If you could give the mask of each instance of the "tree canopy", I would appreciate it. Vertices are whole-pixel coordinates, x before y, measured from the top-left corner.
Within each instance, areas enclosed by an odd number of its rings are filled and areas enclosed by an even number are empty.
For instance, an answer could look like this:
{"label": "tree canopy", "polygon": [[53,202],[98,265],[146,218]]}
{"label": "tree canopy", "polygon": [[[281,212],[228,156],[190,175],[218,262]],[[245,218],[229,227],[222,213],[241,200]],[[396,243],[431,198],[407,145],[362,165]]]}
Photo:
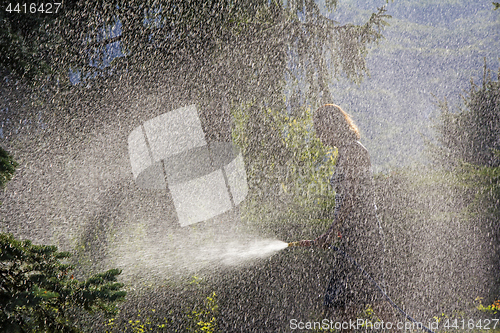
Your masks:
{"label": "tree canopy", "polygon": [[[387,17],[381,8],[362,25],[346,24],[340,25],[328,17],[314,0],[290,1],[231,1],[227,0],[195,1],[129,1],[109,0],[96,2],[76,1],[64,2],[57,14],[37,13],[33,15],[2,11],[0,18],[4,23],[0,34],[3,57],[0,66],[14,74],[32,81],[36,78],[46,81],[47,77],[40,76],[51,73],[58,79],[59,84],[68,83],[68,70],[79,71],[81,82],[137,70],[144,75],[163,70],[185,70],[189,64],[198,66],[203,78],[208,80],[206,89],[227,87],[233,98],[240,96],[269,97],[283,80],[285,74],[293,67],[300,68],[300,75],[311,85],[310,92],[328,94],[326,85],[332,74],[343,73],[352,80],[360,79],[367,71],[365,61],[367,46],[381,37],[381,31]],[[123,56],[109,55],[109,48],[118,47]],[[330,11],[334,9],[336,2],[329,0],[324,7]],[[115,56],[112,65],[107,61]]]}
{"label": "tree canopy", "polygon": [[491,77],[491,73],[485,69],[483,81],[479,86],[472,82],[470,90],[463,100],[463,106],[457,110],[451,110],[445,102],[441,103],[442,112],[440,120],[436,126],[438,134],[439,152],[442,158],[452,162],[462,161],[480,166],[495,167],[500,166],[500,160],[498,154],[500,150],[500,82]]}

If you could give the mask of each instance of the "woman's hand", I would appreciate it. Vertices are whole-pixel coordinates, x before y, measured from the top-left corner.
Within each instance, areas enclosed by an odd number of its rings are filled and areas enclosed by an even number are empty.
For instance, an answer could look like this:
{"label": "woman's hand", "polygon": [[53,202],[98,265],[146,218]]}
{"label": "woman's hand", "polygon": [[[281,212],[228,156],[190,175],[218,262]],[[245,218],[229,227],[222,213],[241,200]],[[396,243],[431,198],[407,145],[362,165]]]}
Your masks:
{"label": "woman's hand", "polygon": [[340,240],[341,236],[340,232],[336,231],[331,231],[333,232],[323,234],[314,240],[314,244],[319,247],[325,249],[329,248],[332,242],[337,242],[335,241]]}

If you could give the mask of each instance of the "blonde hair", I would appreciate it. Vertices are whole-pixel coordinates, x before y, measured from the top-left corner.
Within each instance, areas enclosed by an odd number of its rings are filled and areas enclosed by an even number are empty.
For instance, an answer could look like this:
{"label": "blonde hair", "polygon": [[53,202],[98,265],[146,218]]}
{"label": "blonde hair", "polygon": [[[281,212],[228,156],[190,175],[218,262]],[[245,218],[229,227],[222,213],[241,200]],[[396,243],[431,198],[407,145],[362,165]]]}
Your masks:
{"label": "blonde hair", "polygon": [[341,133],[349,133],[356,140],[360,140],[360,135],[359,130],[349,115],[338,106],[334,104],[326,104],[321,107],[314,113],[313,118],[314,127],[316,131],[320,130],[326,130]]}

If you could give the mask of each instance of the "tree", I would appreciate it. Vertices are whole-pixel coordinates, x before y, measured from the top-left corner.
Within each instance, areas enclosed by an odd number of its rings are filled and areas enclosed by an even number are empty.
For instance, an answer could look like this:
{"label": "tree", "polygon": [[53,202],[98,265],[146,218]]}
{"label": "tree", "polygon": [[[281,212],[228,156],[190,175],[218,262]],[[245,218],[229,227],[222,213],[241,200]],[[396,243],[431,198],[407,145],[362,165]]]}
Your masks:
{"label": "tree", "polygon": [[452,171],[457,172],[467,187],[472,188],[475,195],[474,205],[469,206],[475,211],[483,214],[488,211],[494,219],[498,219],[500,212],[499,208],[500,196],[500,83],[498,74],[496,81],[491,77],[491,73],[485,67],[482,85],[478,86],[472,81],[470,91],[464,98],[463,107],[456,112],[451,112],[446,102],[441,104],[442,110],[439,120],[435,127],[437,131],[437,144],[434,148],[434,159],[441,164],[450,167]]}
{"label": "tree", "polygon": [[15,170],[18,164],[17,163],[13,158],[7,151],[0,147],[0,188],[4,188],[7,182],[11,180],[15,172]]}
{"label": "tree", "polygon": [[[80,332],[74,318],[79,315],[101,311],[107,314],[116,314],[116,302],[124,300],[126,292],[122,290],[123,284],[116,282],[116,278],[122,272],[116,268],[96,275],[82,281],[75,279],[71,272],[72,266],[61,262],[71,256],[68,252],[58,252],[56,246],[34,245],[28,240],[19,241],[9,234],[0,233],[0,331],[7,332]],[[11,178],[17,165],[6,151],[0,148],[0,179],[2,187]]]}
{"label": "tree", "polygon": [[[359,80],[367,71],[365,60],[368,45],[379,39],[387,17],[384,9],[379,9],[363,24],[336,24],[314,0],[292,1],[231,1],[227,0],[195,1],[128,1],[108,0],[90,3],[82,1],[65,3],[58,15],[20,15],[16,13],[2,13],[6,29],[1,31],[2,45],[7,56],[1,66],[16,75],[29,77],[29,71],[48,67],[53,75],[37,82],[47,82],[45,89],[78,89],[69,83],[68,70],[78,71],[86,94],[90,94],[88,83],[98,91],[109,88],[110,79],[133,73],[142,78],[150,76],[153,81],[166,75],[188,76],[189,82],[185,88],[196,93],[202,99],[240,103],[255,98],[269,103],[282,101],[282,88],[287,74],[294,81],[304,81],[303,97],[308,101],[329,101],[328,84],[332,76],[344,74],[352,80]],[[105,51],[111,46],[119,48],[124,56],[117,57],[109,64]],[[326,9],[333,10],[337,1],[326,1]],[[301,69],[296,74],[291,67]],[[40,41],[45,49],[39,49]]]}
{"label": "tree", "polygon": [[[474,227],[476,235],[486,234],[484,239],[487,252],[483,253],[483,257],[490,260],[492,267],[496,268],[500,254],[500,87],[499,76],[494,80],[486,67],[484,71],[483,83],[478,86],[472,81],[470,90],[463,100],[463,106],[456,112],[451,112],[446,102],[441,104],[442,112],[437,124],[437,144],[434,148],[434,161],[445,166],[449,173],[457,180],[462,190],[459,194],[455,194],[463,211],[466,215],[468,224]],[[491,281],[491,286],[487,296],[488,303],[498,299],[500,291],[500,280],[498,280],[498,270],[492,269],[495,281]]]}
{"label": "tree", "polygon": [[[117,117],[101,106],[121,103],[113,93],[127,82],[146,91],[156,90],[160,87],[182,86],[172,93],[178,101],[194,100],[202,106],[201,119],[205,126],[208,139],[231,140],[231,109],[252,101],[259,112],[251,114],[257,118],[265,107],[284,113],[288,106],[293,117],[301,117],[303,108],[311,105],[312,109],[325,102],[332,102],[328,86],[333,78],[343,75],[357,82],[368,72],[365,61],[368,46],[380,39],[388,16],[383,8],[378,9],[361,24],[338,24],[330,15],[337,5],[337,0],[328,0],[321,6],[313,0],[289,1],[247,0],[241,1],[221,0],[199,1],[138,1],[104,0],[99,2],[77,1],[65,2],[57,15],[38,14],[32,16],[15,13],[2,13],[6,29],[0,31],[6,59],[0,66],[15,76],[24,76],[26,83],[36,83],[41,88],[12,100],[8,116],[12,124],[18,124],[31,117],[33,123],[37,123],[39,114],[48,128],[72,139],[84,131],[85,135]],[[37,80],[30,79],[28,68],[40,68],[39,72],[51,74]],[[79,73],[79,84],[73,85],[68,76],[69,70]],[[122,55],[110,61],[111,56],[107,53],[110,48],[118,48]],[[293,85],[293,96],[284,100],[285,84]],[[26,105],[31,105],[22,115],[16,115]],[[18,55],[25,53],[35,56],[30,58]],[[21,99],[27,99],[26,103],[14,104]],[[258,119],[251,118],[250,123],[258,123]],[[50,69],[50,73],[43,71],[41,67]],[[11,91],[20,90],[16,85]],[[44,45],[43,53],[38,45]],[[12,95],[7,91],[1,94]]]}
{"label": "tree", "polygon": [[441,155],[440,161],[455,164],[461,161],[479,166],[492,167],[500,167],[500,160],[496,151],[500,151],[500,82],[491,78],[490,72],[485,69],[482,86],[477,86],[473,81],[468,95],[463,98],[464,104],[457,112],[450,111],[447,103],[441,103],[442,112],[439,121],[436,125],[438,145],[438,155]]}
{"label": "tree", "polygon": [[[41,102],[28,105],[40,105],[30,109],[28,115],[18,117],[17,125],[26,117],[42,114],[47,127],[69,140],[78,141],[77,136],[85,137],[100,126],[115,122],[118,116],[108,108],[117,109],[128,95],[115,93],[128,84],[146,92],[158,93],[159,87],[171,87],[169,93],[176,103],[197,102],[202,112],[200,116],[208,141],[231,141],[232,119],[231,112],[243,105],[253,104],[247,116],[249,141],[259,142],[259,135],[265,132],[266,144],[262,146],[250,145],[248,150],[263,149],[248,153],[249,158],[275,155],[278,165],[285,165],[291,153],[283,151],[283,127],[272,117],[262,122],[269,110],[302,122],[306,118],[304,110],[309,107],[312,111],[323,102],[332,102],[328,87],[334,77],[344,76],[358,82],[368,72],[365,60],[369,45],[380,39],[388,16],[383,8],[376,10],[361,24],[337,24],[332,14],[338,1],[326,1],[323,7],[313,0],[289,1],[248,0],[240,1],[221,0],[199,1],[129,1],[107,0],[96,2],[71,2],[40,31],[50,43],[48,63],[53,78],[45,84],[46,92],[35,94]],[[124,56],[116,57],[110,63],[106,51],[113,47],[119,48]],[[137,120],[137,116],[121,113],[120,126]],[[69,82],[68,70],[79,73],[80,83],[75,85]],[[284,100],[285,88],[294,92]],[[267,165],[275,162],[265,159]],[[15,109],[8,117],[14,117]],[[141,112],[140,117],[149,119]],[[247,165],[254,162],[248,158]]]}

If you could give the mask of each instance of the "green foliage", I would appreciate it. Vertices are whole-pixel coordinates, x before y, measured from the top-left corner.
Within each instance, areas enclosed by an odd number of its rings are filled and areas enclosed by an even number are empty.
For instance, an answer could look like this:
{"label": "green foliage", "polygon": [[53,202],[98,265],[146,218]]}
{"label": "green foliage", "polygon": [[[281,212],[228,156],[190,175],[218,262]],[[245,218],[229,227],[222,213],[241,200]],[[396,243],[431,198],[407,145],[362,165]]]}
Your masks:
{"label": "green foliage", "polygon": [[[142,75],[165,70],[188,70],[193,64],[202,68],[204,73],[198,74],[211,76],[210,85],[222,84],[225,92],[229,88],[233,97],[244,100],[248,96],[264,96],[282,92],[276,87],[287,71],[290,52],[296,54],[293,61],[303,66],[311,95],[323,92],[328,96],[327,85],[331,78],[327,73],[344,74],[352,80],[360,80],[367,72],[365,60],[369,44],[379,39],[388,17],[383,9],[377,10],[364,24],[350,24],[340,25],[322,14],[317,3],[313,0],[299,1],[278,1],[256,0],[232,1],[228,0],[194,1],[135,1],[108,0],[96,2],[66,2],[58,15],[20,15],[16,13],[1,16],[5,28],[0,31],[3,58],[0,65],[16,76],[26,77],[32,81],[35,74],[52,73],[58,77],[58,85],[69,87],[68,70],[80,70],[82,82],[98,81],[106,77],[133,71]],[[111,65],[105,61],[107,49],[112,43],[119,43],[119,48],[126,57],[117,57]],[[111,36],[111,28],[120,22],[121,35]],[[330,11],[335,8],[337,1],[328,0],[325,5]]]}
{"label": "green foliage", "polygon": [[334,171],[335,159],[338,153],[333,148],[324,146],[314,134],[312,123],[312,113],[310,109],[304,109],[301,116],[290,116],[282,111],[278,111],[268,108],[259,108],[252,104],[233,109],[233,117],[235,125],[233,131],[233,141],[242,151],[245,157],[246,167],[249,186],[251,190],[250,196],[250,205],[260,206],[261,201],[272,200],[280,200],[286,204],[292,204],[292,210],[298,207],[302,210],[314,210],[321,211],[324,205],[331,204],[334,196],[329,184],[329,180]]}
{"label": "green foliage", "polygon": [[493,302],[493,304],[486,306],[485,307],[482,303],[482,299],[484,298],[479,297],[475,299],[478,301],[477,309],[480,311],[490,314],[497,314],[500,310],[500,300],[497,300]]}
{"label": "green foliage", "polygon": [[[44,13],[40,10],[45,6],[40,7],[40,4],[36,4],[36,9],[33,13],[34,8],[29,9],[31,4],[27,4],[26,11],[24,14],[25,8],[21,6],[18,11],[14,10],[17,4],[9,1],[0,1],[1,6],[0,17],[0,53],[2,56],[0,59],[0,68],[6,68],[18,78],[24,78],[33,83],[34,83],[43,76],[53,72],[52,66],[57,64],[58,49],[61,45],[56,44],[61,41],[57,34],[52,33],[47,28],[53,25],[57,19],[63,16],[64,11],[70,9],[74,1],[65,1],[64,6],[59,9],[57,15],[54,9],[52,14]],[[6,10],[10,4],[12,10],[10,12]]]}
{"label": "green foliage", "polygon": [[150,311],[139,311],[135,320],[130,319],[124,325],[127,327],[118,327],[115,322],[114,318],[109,319],[106,325],[106,333],[112,332],[114,331],[140,333],[154,331],[164,331],[165,328],[168,328],[169,320],[165,317],[159,319],[155,309],[151,309]]}
{"label": "green foliage", "polygon": [[436,127],[438,135],[438,146],[433,147],[435,160],[448,167],[457,174],[460,182],[469,192],[473,193],[474,198],[467,206],[470,213],[483,216],[487,215],[494,217],[499,217],[500,188],[500,82],[491,78],[490,72],[485,67],[483,83],[480,87],[471,82],[471,88],[468,95],[464,97],[464,106],[457,112],[451,112],[446,102],[441,104],[442,114]]}
{"label": "green foliage", "polygon": [[85,312],[90,313],[102,312],[111,315],[117,313],[116,303],[124,299],[126,292],[122,290],[123,284],[115,282],[117,277],[122,271],[114,269],[95,275],[86,280],[80,281],[74,278],[71,273],[72,267],[61,262],[71,256],[68,252],[58,252],[56,246],[34,245],[29,240],[19,241],[9,234],[1,233],[0,239],[0,330],[11,332],[29,332],[33,331],[54,332],[81,332],[75,322],[75,317]]}
{"label": "green foliage", "polygon": [[[117,104],[127,105],[137,98],[146,101],[141,97],[126,93],[118,99],[126,81],[145,92],[160,96],[158,87],[173,86],[164,103],[174,108],[188,100],[194,100],[201,105],[216,104],[213,109],[246,103],[253,98],[274,109],[280,108],[283,100],[283,87],[286,81],[300,81],[300,87],[294,94],[306,103],[319,104],[322,98],[331,102],[328,87],[334,76],[345,76],[357,82],[367,74],[366,57],[370,44],[381,38],[388,17],[382,8],[359,24],[340,24],[319,9],[319,5],[313,0],[299,1],[233,0],[181,1],[104,0],[96,2],[81,1],[64,3],[63,13],[52,18],[42,17],[44,21],[18,24],[29,28],[27,33],[18,29],[15,15],[4,16],[6,21],[16,33],[19,43],[6,43],[5,53],[13,62],[0,63],[0,69],[10,73],[9,80],[15,83],[20,75],[27,78],[4,92],[8,97],[21,86],[32,82],[38,84],[30,94],[24,93],[11,101],[9,119],[14,127],[31,117],[42,119],[44,127],[56,130],[65,138],[76,141],[106,123],[121,119],[107,108],[116,109]],[[212,124],[230,124],[229,114],[211,114],[207,108],[201,108],[200,119],[210,118]],[[44,65],[50,67],[50,74],[34,81],[25,74],[27,66],[42,74]],[[69,81],[69,70],[80,73],[80,84],[74,85]],[[108,62],[111,57],[110,48],[125,55]],[[29,44],[28,57],[15,55]],[[111,35],[112,28],[120,25],[120,36]],[[329,1],[325,4],[331,9],[335,8],[336,1]],[[146,117],[147,110],[141,108],[136,110]],[[9,38],[11,31],[0,31]],[[301,68],[299,73],[291,68]],[[43,45],[43,52],[36,48]],[[21,20],[29,20],[26,14]],[[5,132],[16,132],[6,128]]]}
{"label": "green foliage", "polygon": [[[500,166],[493,167],[491,166],[480,166],[468,163],[463,163],[456,170],[460,180],[464,187],[470,190],[474,193],[474,200],[468,206],[469,211],[473,214],[485,215],[487,214],[493,217],[497,217],[500,216]],[[495,154],[500,158],[500,151],[494,150]]]}
{"label": "green foliage", "polygon": [[495,167],[500,166],[500,156],[495,155],[494,150],[500,150],[500,81],[492,79],[489,71],[485,67],[483,83],[479,87],[472,82],[468,96],[464,96],[464,106],[456,112],[451,112],[446,102],[441,103],[442,114],[436,127],[438,134],[437,140],[439,144],[436,153],[440,155],[439,162],[456,165],[460,161],[481,166]]}
{"label": "green foliage", "polygon": [[0,188],[4,188],[7,182],[11,180],[15,172],[16,167],[19,165],[7,151],[0,147]]}
{"label": "green foliage", "polygon": [[192,328],[187,331],[191,332],[196,333],[212,333],[216,332],[217,328],[217,324],[218,306],[215,291],[209,296],[207,296],[203,303],[203,305],[191,311],[192,312],[188,316],[193,322]]}
{"label": "green foliage", "polygon": [[[491,256],[490,260],[497,261],[500,254],[498,246],[499,232],[500,208],[500,88],[499,75],[495,81],[485,66],[482,85],[478,86],[472,81],[468,94],[463,99],[463,106],[453,113],[445,101],[440,104],[442,113],[436,125],[438,145],[432,146],[434,162],[445,167],[446,172],[456,178],[456,186],[460,189],[456,196],[462,199],[461,206],[464,220],[476,229],[486,233],[490,242],[489,253],[482,256]],[[498,296],[498,285],[500,281],[487,281],[493,285],[487,295],[488,299]],[[487,310],[487,307],[480,306],[482,310]]]}
{"label": "green foliage", "polygon": [[[200,298],[198,295],[185,300],[180,304],[176,304],[174,309],[162,308],[163,309],[154,308],[144,309],[144,307],[135,314],[131,315],[121,314],[121,318],[110,318],[104,326],[107,333],[114,332],[130,332],[134,333],[155,332],[181,332],[204,333],[213,333],[217,331],[219,308],[217,297],[214,291],[208,296]],[[166,304],[168,307],[172,304]],[[195,286],[197,290],[199,286]]]}

